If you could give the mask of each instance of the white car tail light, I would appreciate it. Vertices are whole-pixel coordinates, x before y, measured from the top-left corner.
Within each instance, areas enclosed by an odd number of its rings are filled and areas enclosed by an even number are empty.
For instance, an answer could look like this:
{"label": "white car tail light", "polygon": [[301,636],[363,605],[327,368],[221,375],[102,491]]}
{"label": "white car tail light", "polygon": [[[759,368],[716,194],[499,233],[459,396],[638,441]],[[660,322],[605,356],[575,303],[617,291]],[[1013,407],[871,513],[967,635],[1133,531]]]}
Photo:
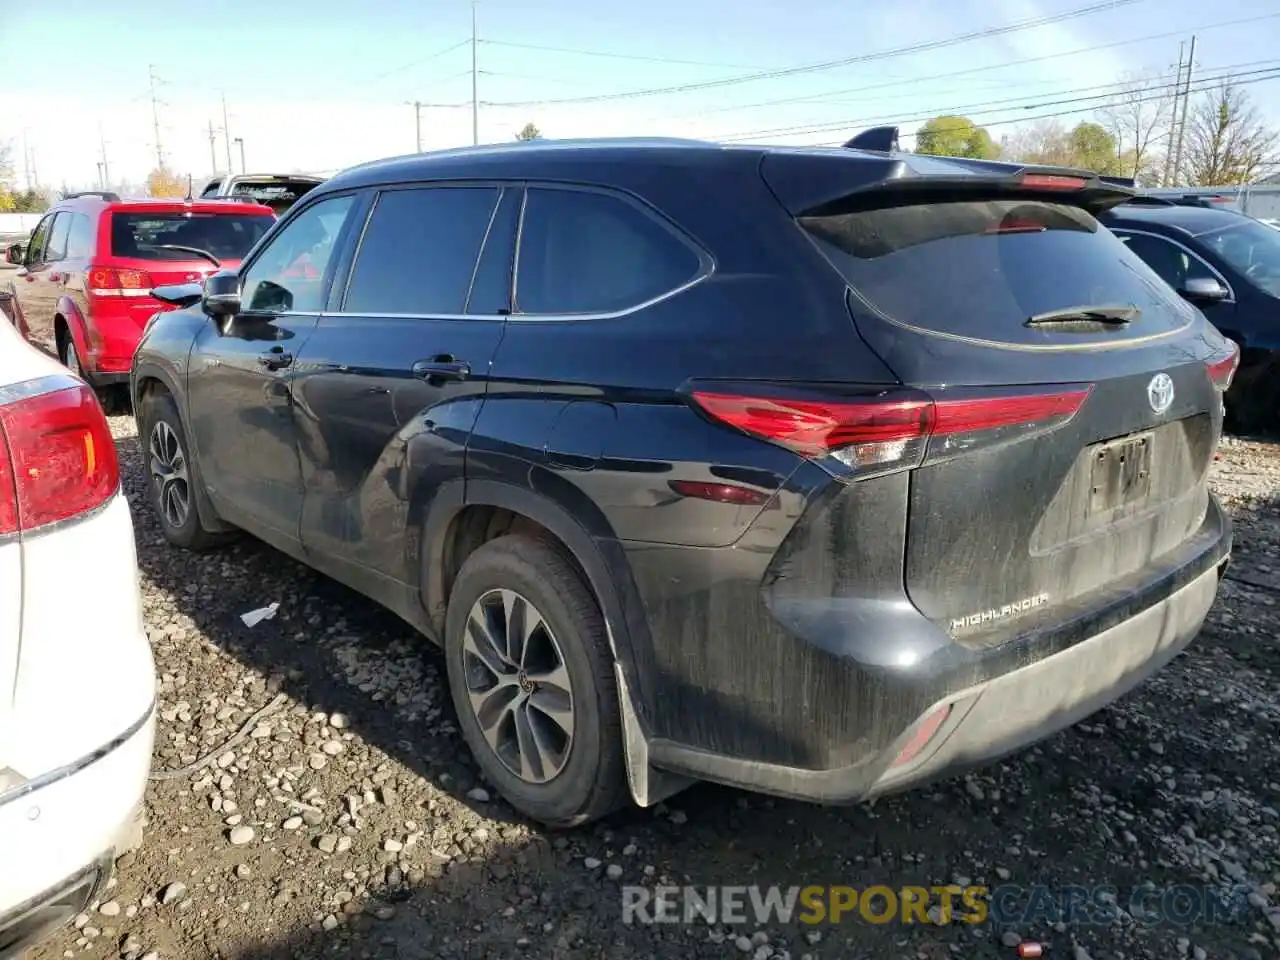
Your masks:
{"label": "white car tail light", "polygon": [[84,514],[109,501],[119,487],[120,475],[115,446],[104,413],[92,389],[79,381],[61,374],[0,388],[0,536],[28,532]]}

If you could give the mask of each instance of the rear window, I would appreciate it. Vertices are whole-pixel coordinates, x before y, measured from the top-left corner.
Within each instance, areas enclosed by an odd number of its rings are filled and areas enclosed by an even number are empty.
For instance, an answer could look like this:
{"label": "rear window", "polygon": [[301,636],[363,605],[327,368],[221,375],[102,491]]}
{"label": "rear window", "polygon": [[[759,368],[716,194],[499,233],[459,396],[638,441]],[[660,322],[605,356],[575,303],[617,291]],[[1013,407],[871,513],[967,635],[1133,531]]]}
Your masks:
{"label": "rear window", "polygon": [[1085,211],[1071,206],[1037,201],[993,200],[910,205],[799,219],[851,286],[873,307],[898,322],[946,334],[1002,341],[1038,342],[1050,334],[1025,324],[1034,316],[1076,308],[1131,305],[1142,312],[1129,329],[1130,336],[1146,336],[1184,326],[1195,313],[1143,261]]}
{"label": "rear window", "polygon": [[265,233],[274,221],[272,217],[261,215],[178,213],[170,214],[117,212],[112,214],[111,238],[113,256],[159,261],[200,259],[199,255],[176,247],[192,248],[205,251],[221,261],[240,260]]}

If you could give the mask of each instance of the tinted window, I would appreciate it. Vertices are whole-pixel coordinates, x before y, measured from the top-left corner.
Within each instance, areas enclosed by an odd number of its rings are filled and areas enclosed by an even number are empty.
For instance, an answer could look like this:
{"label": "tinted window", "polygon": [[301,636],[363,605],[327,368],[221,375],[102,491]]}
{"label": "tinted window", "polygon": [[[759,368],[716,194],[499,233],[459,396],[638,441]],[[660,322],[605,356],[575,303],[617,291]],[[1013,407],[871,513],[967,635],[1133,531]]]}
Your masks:
{"label": "tinted window", "polygon": [[37,263],[42,261],[54,215],[49,215],[42,219],[33,232],[25,258],[26,263]]}
{"label": "tinted window", "polygon": [[1199,278],[1218,279],[1216,274],[1202,261],[1174,243],[1154,236],[1142,234],[1125,234],[1116,232],[1123,242],[1176,291],[1184,289],[1188,279]]}
{"label": "tinted window", "polygon": [[[1069,205],[1017,200],[993,200],[910,205],[801,219],[801,223],[857,292],[882,313],[899,322],[949,334],[1016,342],[1040,342],[1049,334],[1024,324],[1032,316],[1088,306],[1134,306],[1141,310],[1141,334],[1180,328],[1194,316],[1189,307],[1110,231],[1100,226],[1089,213]],[[1084,334],[1070,334],[1077,343]]]}
{"label": "tinted window", "polygon": [[274,222],[269,216],[248,216],[232,214],[187,214],[125,213],[112,213],[111,240],[113,256],[160,261],[186,261],[202,259],[199,255],[172,247],[187,247],[205,251],[220,260],[241,260]]}
{"label": "tinted window", "polygon": [[353,203],[351,195],[321,200],[287,223],[245,273],[242,285],[242,301],[246,310],[268,312],[317,312],[324,306],[325,277],[344,223]]}
{"label": "tinted window", "polygon": [[95,221],[86,215],[78,213],[73,215],[67,242],[67,248],[66,255],[67,259],[83,259],[92,256],[94,250],[95,240],[94,231]]}
{"label": "tinted window", "polygon": [[1198,235],[1197,241],[1213,251],[1232,267],[1272,296],[1280,297],[1280,232],[1255,220],[1241,217],[1239,223]]}
{"label": "tinted window", "polygon": [[380,195],[364,234],[350,278],[343,309],[354,313],[462,314],[481,246],[492,215],[498,192],[497,188],[439,187],[389,191]]}
{"label": "tinted window", "polygon": [[511,288],[511,272],[514,258],[515,238],[523,191],[517,188],[505,190],[488,232],[477,268],[466,310],[468,314],[493,315],[510,311]]}
{"label": "tinted window", "polygon": [[45,258],[45,262],[55,262],[64,259],[66,255],[67,242],[73,214],[65,212],[56,215],[49,237]]}
{"label": "tinted window", "polygon": [[697,254],[664,225],[634,205],[615,196],[585,191],[536,188],[529,190],[521,232],[516,298],[519,312],[533,314],[604,313],[633,307],[671,291],[696,277],[700,264]]}

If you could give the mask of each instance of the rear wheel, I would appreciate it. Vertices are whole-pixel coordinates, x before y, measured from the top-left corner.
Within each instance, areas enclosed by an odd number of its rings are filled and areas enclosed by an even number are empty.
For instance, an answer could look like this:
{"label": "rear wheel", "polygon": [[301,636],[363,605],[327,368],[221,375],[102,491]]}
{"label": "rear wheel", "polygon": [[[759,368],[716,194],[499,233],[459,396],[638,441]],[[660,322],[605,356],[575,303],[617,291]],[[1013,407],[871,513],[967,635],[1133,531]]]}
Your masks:
{"label": "rear wheel", "polygon": [[165,538],[175,545],[192,550],[203,550],[222,543],[226,537],[206,531],[200,521],[196,500],[196,489],[200,481],[191,461],[186,437],[176,405],[168,393],[152,392],[142,400],[139,419],[139,436],[148,469],[148,495]]}
{"label": "rear wheel", "polygon": [[84,375],[74,340],[68,335],[64,335],[59,348],[59,360],[74,376],[84,379]]}
{"label": "rear wheel", "polygon": [[518,811],[551,827],[571,827],[607,815],[626,801],[626,782],[619,709],[607,636],[599,606],[574,566],[556,546],[528,536],[506,535],[483,545],[468,558],[459,573],[449,599],[445,643],[449,683],[463,735],[485,776]]}

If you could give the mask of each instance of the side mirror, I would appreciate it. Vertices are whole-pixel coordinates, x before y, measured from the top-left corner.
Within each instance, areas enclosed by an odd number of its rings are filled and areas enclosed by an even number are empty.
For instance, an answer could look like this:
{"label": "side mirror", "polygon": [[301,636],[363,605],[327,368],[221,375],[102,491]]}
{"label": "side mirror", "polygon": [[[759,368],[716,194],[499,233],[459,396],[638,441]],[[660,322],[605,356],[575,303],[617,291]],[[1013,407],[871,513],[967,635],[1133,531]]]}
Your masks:
{"label": "side mirror", "polygon": [[24,262],[25,252],[25,246],[20,243],[15,243],[8,246],[5,251],[5,261],[10,264],[16,265],[20,265]]}
{"label": "side mirror", "polygon": [[236,273],[229,271],[221,271],[208,276],[204,283],[202,301],[204,311],[213,317],[237,315],[241,308],[239,277]]}
{"label": "side mirror", "polygon": [[1212,277],[1188,278],[1179,292],[1185,299],[1194,302],[1210,303],[1225,300],[1229,295],[1229,291],[1220,281]]}

